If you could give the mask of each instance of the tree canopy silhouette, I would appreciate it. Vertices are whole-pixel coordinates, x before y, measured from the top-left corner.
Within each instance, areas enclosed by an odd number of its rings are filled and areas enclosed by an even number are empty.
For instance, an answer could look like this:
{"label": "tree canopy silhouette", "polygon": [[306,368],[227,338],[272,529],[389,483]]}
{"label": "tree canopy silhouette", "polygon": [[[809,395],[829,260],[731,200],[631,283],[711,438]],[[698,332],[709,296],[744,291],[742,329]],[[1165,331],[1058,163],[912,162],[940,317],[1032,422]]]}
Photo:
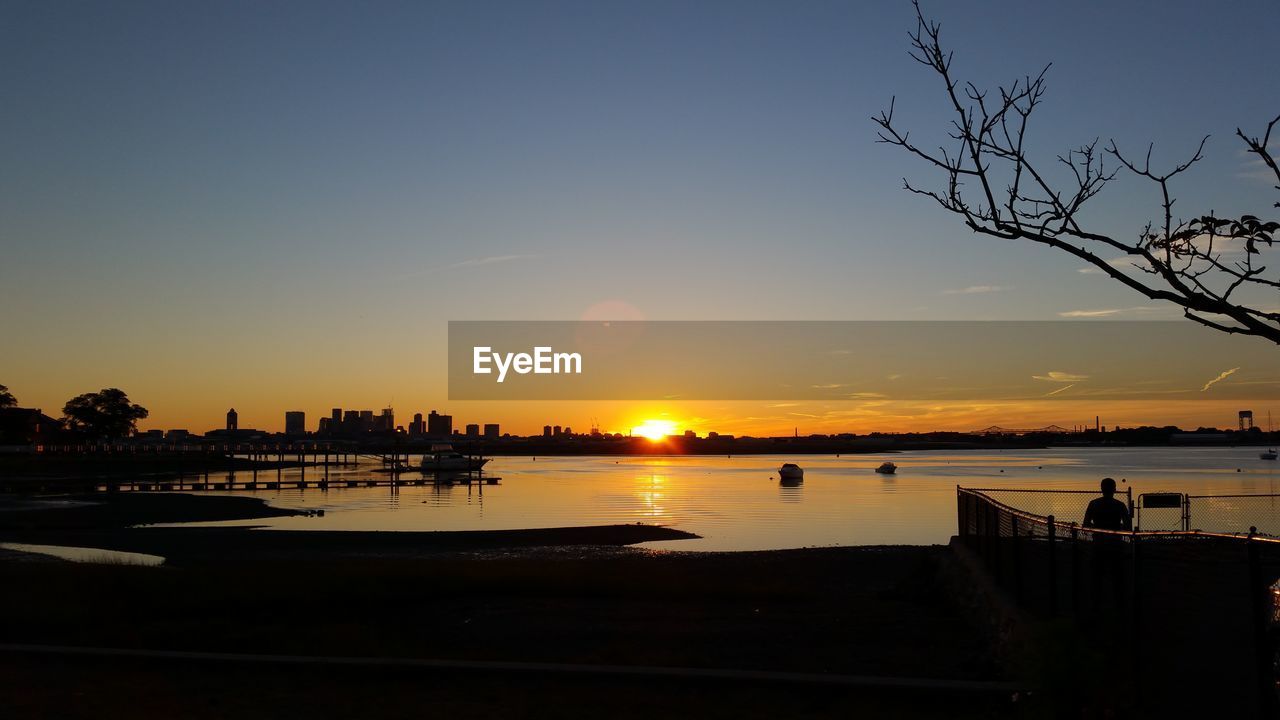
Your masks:
{"label": "tree canopy silhouette", "polygon": [[[1269,271],[1263,260],[1264,251],[1272,251],[1279,224],[1250,214],[1222,218],[1210,210],[1185,219],[1175,216],[1172,182],[1202,159],[1207,135],[1185,161],[1163,170],[1152,166],[1150,145],[1143,157],[1122,152],[1113,140],[1101,148],[1096,140],[1049,161],[1065,171],[1065,182],[1052,181],[1049,169],[1027,153],[1029,120],[1044,96],[1048,66],[993,93],[953,77],[951,52],[942,47],[939,24],[926,18],[917,0],[913,0],[918,26],[910,33],[911,57],[941,78],[950,117],[950,148],[927,149],[913,141],[894,116],[894,102],[874,120],[880,127],[879,140],[902,148],[941,173],[945,180],[941,189],[925,189],[904,178],[904,189],[930,198],[961,219],[972,231],[1000,238],[1033,242],[1063,250],[1148,298],[1180,305],[1186,318],[1224,332],[1258,336],[1280,344],[1280,310],[1258,304],[1257,300],[1280,291],[1280,273]],[[1122,170],[1155,184],[1163,198],[1157,219],[1148,222],[1132,240],[1124,240],[1087,224],[1080,211]],[[1280,190],[1280,167],[1270,151],[1271,133],[1280,122],[1277,115],[1259,138],[1237,128],[1236,135]],[[1119,253],[1127,262],[1101,256]]]}
{"label": "tree canopy silhouette", "polygon": [[0,408],[15,407],[17,404],[17,400],[5,385],[0,385]]}
{"label": "tree canopy silhouette", "polygon": [[95,393],[85,393],[70,399],[63,408],[64,416],[63,420],[68,429],[99,438],[115,438],[128,436],[135,431],[137,421],[146,418],[149,413],[144,407],[130,402],[125,392],[116,388],[107,388]]}

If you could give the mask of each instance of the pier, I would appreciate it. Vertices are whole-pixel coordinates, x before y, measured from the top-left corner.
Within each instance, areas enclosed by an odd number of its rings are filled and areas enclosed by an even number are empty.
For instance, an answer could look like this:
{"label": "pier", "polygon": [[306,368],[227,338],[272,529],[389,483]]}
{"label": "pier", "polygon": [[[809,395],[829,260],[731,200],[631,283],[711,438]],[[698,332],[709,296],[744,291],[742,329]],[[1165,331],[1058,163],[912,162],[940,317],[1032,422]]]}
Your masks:
{"label": "pier", "polygon": [[[497,484],[498,478],[477,471],[424,471],[413,461],[415,455],[432,453],[430,444],[331,442],[193,443],[105,443],[49,444],[32,447],[30,468],[40,471],[29,477],[0,478],[0,492],[59,491],[240,491],[444,485]],[[365,468],[358,478],[351,470],[358,467]],[[285,477],[284,469],[296,470]]]}

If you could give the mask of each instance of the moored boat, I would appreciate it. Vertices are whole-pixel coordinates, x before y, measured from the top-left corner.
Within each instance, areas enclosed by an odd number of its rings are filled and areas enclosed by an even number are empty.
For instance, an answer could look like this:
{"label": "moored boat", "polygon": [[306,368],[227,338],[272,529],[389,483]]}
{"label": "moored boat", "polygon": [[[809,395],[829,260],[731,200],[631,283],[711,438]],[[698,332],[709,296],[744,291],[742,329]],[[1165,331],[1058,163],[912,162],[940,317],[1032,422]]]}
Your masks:
{"label": "moored boat", "polygon": [[487,458],[461,454],[450,446],[434,446],[430,453],[423,455],[420,466],[422,471],[427,472],[470,471],[479,470],[488,462]]}
{"label": "moored boat", "polygon": [[897,467],[893,462],[886,461],[876,468],[875,472],[883,474],[895,474]]}
{"label": "moored boat", "polygon": [[792,463],[784,463],[778,471],[780,480],[794,482],[803,480],[803,469],[797,465]]}

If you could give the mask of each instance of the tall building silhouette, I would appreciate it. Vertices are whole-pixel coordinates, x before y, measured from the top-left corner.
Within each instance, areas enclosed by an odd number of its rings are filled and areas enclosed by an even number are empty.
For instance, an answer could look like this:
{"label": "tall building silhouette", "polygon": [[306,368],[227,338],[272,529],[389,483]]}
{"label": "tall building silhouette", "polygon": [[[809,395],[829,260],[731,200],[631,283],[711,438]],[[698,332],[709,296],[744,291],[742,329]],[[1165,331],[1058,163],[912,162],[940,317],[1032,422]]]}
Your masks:
{"label": "tall building silhouette", "polygon": [[427,420],[427,434],[437,436],[448,436],[452,435],[452,416],[448,415],[439,414],[433,409],[429,414]]}
{"label": "tall building silhouette", "polygon": [[238,415],[235,409],[231,408],[226,415],[226,430],[230,431],[234,431],[238,430]]}

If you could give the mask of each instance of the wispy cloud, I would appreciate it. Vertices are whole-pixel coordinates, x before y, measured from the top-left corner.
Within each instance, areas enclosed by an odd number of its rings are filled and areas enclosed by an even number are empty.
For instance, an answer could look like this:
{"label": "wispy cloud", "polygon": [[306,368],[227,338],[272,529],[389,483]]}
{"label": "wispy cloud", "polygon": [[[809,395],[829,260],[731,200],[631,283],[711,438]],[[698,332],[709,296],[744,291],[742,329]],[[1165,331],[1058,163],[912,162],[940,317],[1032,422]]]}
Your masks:
{"label": "wispy cloud", "polygon": [[1059,371],[1050,371],[1045,375],[1033,375],[1033,379],[1043,381],[1065,383],[1077,383],[1088,379],[1088,375],[1079,374]]}
{"label": "wispy cloud", "polygon": [[[1113,258],[1105,261],[1107,265],[1121,270],[1134,271],[1140,269],[1134,265],[1139,259],[1134,257],[1124,256]],[[1084,274],[1102,274],[1103,270],[1094,265],[1090,265],[1078,269],[1077,272]]]}
{"label": "wispy cloud", "polygon": [[815,384],[810,386],[811,388],[816,389],[835,389],[842,388],[847,386],[847,384],[839,383],[830,383],[826,384]]}
{"label": "wispy cloud", "polygon": [[1044,397],[1050,397],[1058,394],[1075,387],[1077,383],[1073,383],[1052,391],[1045,394]]}
{"label": "wispy cloud", "polygon": [[449,264],[425,268],[417,271],[413,271],[403,276],[405,278],[442,273],[465,269],[532,259],[540,257],[534,254],[511,254],[505,255],[487,256],[467,259]]}
{"label": "wispy cloud", "polygon": [[1012,287],[1006,286],[984,285],[968,286],[962,289],[952,289],[943,291],[942,294],[947,295],[957,295],[984,294],[1005,291],[1013,289]]}
{"label": "wispy cloud", "polygon": [[1149,306],[1139,306],[1128,308],[1117,308],[1086,310],[1074,310],[1059,312],[1057,316],[1067,318],[1093,318],[1110,317],[1123,314],[1139,314],[1146,313],[1159,309]]}
{"label": "wispy cloud", "polygon": [[[1237,173],[1237,177],[1259,181],[1270,185],[1274,184],[1276,176],[1260,157],[1246,149],[1242,148],[1237,150],[1237,155],[1241,160],[1239,169]],[[1267,149],[1274,154],[1280,149],[1280,143],[1273,142]]]}
{"label": "wispy cloud", "polygon": [[441,271],[505,263],[518,260],[533,259],[538,257],[537,255],[523,254],[512,254],[508,255],[490,256],[469,259],[443,266],[434,270]]}
{"label": "wispy cloud", "polygon": [[1222,372],[1215,378],[1209,381],[1201,388],[1201,392],[1207,391],[1215,384],[1224,380],[1239,370],[1239,366]]}

